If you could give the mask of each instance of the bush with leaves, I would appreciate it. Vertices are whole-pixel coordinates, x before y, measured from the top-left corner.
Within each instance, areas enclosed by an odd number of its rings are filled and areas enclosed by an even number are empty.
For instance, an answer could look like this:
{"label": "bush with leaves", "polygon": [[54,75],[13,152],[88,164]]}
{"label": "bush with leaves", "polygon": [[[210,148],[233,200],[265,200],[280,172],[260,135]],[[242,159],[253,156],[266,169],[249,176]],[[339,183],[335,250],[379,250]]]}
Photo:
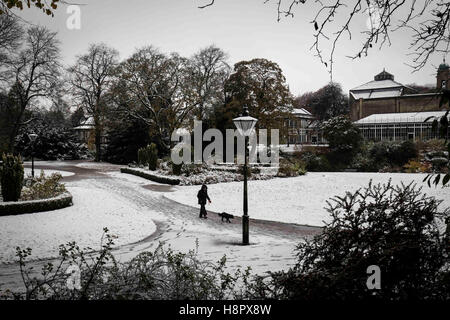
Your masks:
{"label": "bush with leaves", "polygon": [[140,148],[149,144],[149,130],[148,125],[142,124],[142,122],[124,116],[120,118],[121,121],[116,120],[115,122],[107,124],[109,128],[108,133],[108,143],[104,155],[105,160],[112,163],[125,164],[133,162],[138,162],[138,153]]}
{"label": "bush with leaves", "polygon": [[333,168],[328,159],[327,154],[317,154],[310,152],[304,152],[305,153],[302,153],[300,159],[301,157],[302,162],[305,163],[305,168],[307,171],[314,172],[326,172],[333,171],[334,168]]}
{"label": "bush with leaves", "polygon": [[[85,159],[90,157],[89,151],[85,145],[79,141],[73,130],[64,128],[55,127],[51,127],[43,122],[39,122],[33,126],[22,130],[20,134],[16,138],[16,151],[23,155],[25,157],[31,157],[32,155],[36,158],[44,160],[72,160]],[[38,134],[38,135],[34,143],[31,143],[28,134],[33,132]]]}
{"label": "bush with leaves", "polygon": [[49,176],[45,176],[44,170],[42,170],[39,177],[33,179],[29,186],[25,186],[22,191],[21,200],[22,201],[37,200],[53,198],[58,196],[66,192],[65,185],[59,182],[62,178],[61,174],[57,173],[54,173]]}
{"label": "bush with leaves", "polygon": [[[332,198],[328,203],[328,210],[332,218],[321,234],[310,240],[300,243],[296,249],[298,260],[295,266],[287,271],[271,273],[269,277],[260,277],[251,285],[250,294],[253,298],[267,298],[313,300],[319,299],[342,300],[357,300],[376,299],[388,301],[405,300],[450,300],[449,225],[445,233],[443,228],[445,219],[449,219],[449,210],[438,210],[440,201],[422,194],[413,184],[408,185],[394,186],[389,183],[382,185],[372,185],[354,192]],[[381,290],[369,290],[366,285],[368,277],[367,268],[372,265],[378,265],[381,271]]]}
{"label": "bush with leaves", "polygon": [[[441,98],[439,106],[442,108],[445,105],[447,105],[447,110],[444,115],[439,118],[432,116],[426,119],[425,122],[429,120],[433,119],[432,126],[433,129],[439,132],[440,139],[445,139],[444,146],[445,144],[445,151],[447,151],[447,172],[441,175],[441,173],[433,174],[428,175],[424,180],[426,181],[430,187],[432,182],[436,186],[441,182],[444,187],[449,183],[450,179],[450,143],[448,140],[449,135],[449,131],[450,99],[450,90],[444,89],[441,92]],[[442,164],[443,160],[442,158],[435,167],[439,167],[439,162]]]}
{"label": "bush with leaves", "polygon": [[305,175],[307,172],[306,168],[306,164],[301,161],[287,160],[282,159],[280,162],[278,171],[277,176],[280,177],[295,177],[301,175]]}
{"label": "bush with leaves", "polygon": [[149,168],[149,170],[153,171],[157,169],[158,161],[158,151],[157,147],[155,143],[151,143],[151,144],[145,147],[138,150],[138,160],[140,164],[144,165],[148,164]]}
{"label": "bush with leaves", "polygon": [[411,160],[417,158],[418,154],[418,146],[413,142],[408,140],[401,142],[389,142],[385,141],[381,142],[376,142],[369,145],[368,150],[368,156],[374,167],[380,169],[385,166],[395,165],[399,166],[403,166]]}
{"label": "bush with leaves", "polygon": [[5,202],[12,201],[18,201],[20,197],[23,185],[24,173],[24,169],[21,158],[8,154],[8,155],[2,154],[2,162],[0,165],[0,178],[2,197]]}
{"label": "bush with leaves", "polygon": [[328,142],[330,148],[332,152],[339,153],[350,156],[354,155],[360,150],[362,143],[363,139],[359,129],[348,118],[344,116],[339,116],[326,121],[322,124],[322,128],[324,137]]}
{"label": "bush with leaves", "polygon": [[431,168],[431,167],[428,163],[424,162],[420,162],[419,160],[413,159],[403,166],[406,172],[409,173],[423,173],[430,172]]}
{"label": "bush with leaves", "polygon": [[[17,248],[20,269],[26,290],[24,293],[13,292],[9,298],[24,299],[48,299],[69,300],[86,299],[97,300],[104,299],[111,300],[115,299],[152,300],[199,300],[228,299],[235,298],[237,281],[246,282],[249,275],[249,270],[242,272],[238,270],[232,274],[225,271],[226,261],[225,256],[216,263],[199,261],[196,249],[185,253],[175,252],[160,245],[154,251],[141,253],[127,263],[119,263],[112,254],[112,248],[114,244],[114,236],[105,228],[102,239],[100,251],[94,252],[92,248],[81,249],[74,241],[60,246],[58,263],[49,263],[43,266],[40,276],[32,269],[26,265],[32,253],[30,248],[25,249]],[[67,270],[76,271],[72,275]]]}

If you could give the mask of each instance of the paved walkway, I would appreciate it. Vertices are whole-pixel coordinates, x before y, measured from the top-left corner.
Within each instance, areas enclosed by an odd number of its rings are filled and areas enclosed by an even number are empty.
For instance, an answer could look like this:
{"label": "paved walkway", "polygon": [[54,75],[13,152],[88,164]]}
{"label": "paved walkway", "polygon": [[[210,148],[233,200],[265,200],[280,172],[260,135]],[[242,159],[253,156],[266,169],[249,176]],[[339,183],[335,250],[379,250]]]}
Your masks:
{"label": "paved walkway", "polygon": [[[70,184],[83,180],[90,185],[127,198],[139,206],[150,209],[160,214],[158,219],[152,218],[157,226],[157,231],[148,237],[137,243],[129,244],[114,249],[114,254],[120,261],[127,261],[141,252],[154,249],[161,242],[176,250],[186,252],[195,248],[197,242],[199,247],[199,257],[206,260],[218,261],[223,255],[227,255],[227,263],[234,268],[243,268],[250,265],[255,273],[262,273],[269,270],[285,269],[294,263],[295,259],[293,251],[296,245],[304,238],[309,238],[319,233],[322,228],[250,219],[250,246],[241,246],[241,239],[242,229],[240,217],[236,217],[230,224],[221,222],[220,217],[216,213],[208,212],[208,219],[198,219],[198,213],[199,209],[184,205],[164,197],[164,193],[171,191],[171,187],[151,182],[144,185],[139,185],[124,174],[116,174],[112,177],[109,173],[119,171],[120,166],[107,164],[91,167],[78,167],[79,161],[72,162],[48,162],[35,164],[36,169],[45,169],[69,171],[76,175],[62,178],[70,192]],[[4,288],[16,289],[21,288],[21,282],[19,270],[17,264],[0,264],[0,285]],[[36,271],[50,260],[32,261],[32,265]]]}

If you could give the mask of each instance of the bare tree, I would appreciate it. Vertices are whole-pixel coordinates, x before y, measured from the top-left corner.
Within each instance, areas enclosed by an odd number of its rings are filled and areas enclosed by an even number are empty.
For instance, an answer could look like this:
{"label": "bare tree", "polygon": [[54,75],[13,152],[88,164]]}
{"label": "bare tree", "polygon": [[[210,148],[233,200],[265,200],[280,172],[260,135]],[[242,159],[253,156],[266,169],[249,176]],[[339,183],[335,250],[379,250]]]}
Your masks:
{"label": "bare tree", "polygon": [[[403,31],[409,31],[411,59],[409,64],[415,72],[426,65],[431,55],[435,53],[449,54],[450,41],[450,2],[446,0],[341,0],[265,0],[265,3],[276,3],[277,7],[278,21],[283,17],[294,17],[295,9],[301,5],[305,10],[309,7],[313,7],[314,16],[310,19],[314,29],[313,33],[314,41],[311,48],[319,59],[328,69],[332,78],[334,59],[337,43],[346,35],[350,40],[354,35],[355,31],[360,33],[363,39],[358,50],[347,56],[353,60],[367,55],[370,49],[377,45],[381,47],[391,44],[391,34]],[[356,21],[362,18],[368,21],[367,29],[360,31]],[[214,4],[216,0],[211,0],[198,8],[205,8]],[[324,52],[324,42],[330,44],[327,55]]]}
{"label": "bare tree", "polygon": [[78,103],[94,121],[95,141],[96,154],[95,157],[96,162],[101,160],[101,146],[103,133],[104,112],[107,101],[107,94],[112,85],[114,72],[118,62],[118,52],[114,49],[109,47],[104,44],[92,44],[89,48],[87,54],[78,56],[75,64],[68,69],[72,94]]}
{"label": "bare tree", "polygon": [[220,49],[214,46],[209,46],[194,54],[188,62],[188,80],[185,82],[191,89],[194,101],[198,101],[199,103],[194,113],[197,118],[203,120],[208,112],[210,112],[214,106],[225,102],[225,94],[224,90],[225,82],[228,78],[231,72],[231,68],[227,62],[228,55]]}
{"label": "bare tree", "polygon": [[188,77],[187,59],[181,57],[176,54],[167,55],[152,47],[145,47],[138,50],[128,59],[123,62],[118,69],[118,79],[114,94],[117,103],[127,114],[148,124],[156,136],[160,145],[167,151],[170,149],[170,136],[172,131],[185,125],[189,115],[200,105],[200,99],[187,83]]}
{"label": "bare tree", "polygon": [[13,54],[19,47],[23,36],[23,31],[21,26],[18,20],[15,16],[5,14],[0,16],[0,79],[6,80],[6,64]]}
{"label": "bare tree", "polygon": [[60,56],[59,41],[57,40],[55,32],[50,32],[46,27],[32,27],[28,29],[23,48],[17,55],[8,62],[8,67],[12,76],[9,80],[11,87],[10,94],[18,110],[17,116],[15,117],[9,139],[9,147],[12,152],[14,149],[14,140],[21,126],[27,124],[22,122],[24,112],[31,107],[34,103],[43,99],[52,97],[57,93],[59,88],[60,66]]}

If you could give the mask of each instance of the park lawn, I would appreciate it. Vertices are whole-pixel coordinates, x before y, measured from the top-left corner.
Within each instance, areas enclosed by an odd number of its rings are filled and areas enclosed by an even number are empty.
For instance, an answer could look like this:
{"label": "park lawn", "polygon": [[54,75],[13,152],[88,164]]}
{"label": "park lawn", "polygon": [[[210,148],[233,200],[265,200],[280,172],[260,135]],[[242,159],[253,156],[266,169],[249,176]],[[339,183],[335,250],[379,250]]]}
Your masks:
{"label": "park lawn", "polygon": [[[429,188],[423,181],[425,174],[390,173],[310,173],[302,176],[291,178],[277,178],[270,180],[248,182],[248,190],[249,212],[250,218],[316,226],[323,226],[325,221],[330,221],[329,214],[325,208],[329,199],[334,196],[343,196],[346,191],[354,192],[360,188],[368,185],[371,179],[374,183],[387,183],[391,178],[394,185],[415,182],[427,194],[443,201],[441,208],[450,207],[450,188],[435,187]],[[207,209],[216,212],[227,212],[237,216],[242,216],[243,198],[243,182],[232,182],[228,183],[212,184],[207,187],[212,203],[207,205]],[[166,197],[181,203],[198,207],[196,195],[200,186],[177,186],[175,192],[167,193]]]}

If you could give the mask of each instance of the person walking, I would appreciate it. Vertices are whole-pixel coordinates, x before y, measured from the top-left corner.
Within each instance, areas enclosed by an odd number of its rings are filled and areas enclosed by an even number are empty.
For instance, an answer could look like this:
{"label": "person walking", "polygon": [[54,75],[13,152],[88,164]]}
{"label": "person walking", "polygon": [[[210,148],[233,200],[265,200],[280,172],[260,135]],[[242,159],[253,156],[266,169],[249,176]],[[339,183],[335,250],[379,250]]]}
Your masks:
{"label": "person walking", "polygon": [[211,201],[208,195],[207,188],[207,187],[204,183],[197,195],[198,200],[198,204],[200,204],[200,213],[199,217],[202,218],[207,219],[207,212],[205,207],[207,199],[211,204]]}

